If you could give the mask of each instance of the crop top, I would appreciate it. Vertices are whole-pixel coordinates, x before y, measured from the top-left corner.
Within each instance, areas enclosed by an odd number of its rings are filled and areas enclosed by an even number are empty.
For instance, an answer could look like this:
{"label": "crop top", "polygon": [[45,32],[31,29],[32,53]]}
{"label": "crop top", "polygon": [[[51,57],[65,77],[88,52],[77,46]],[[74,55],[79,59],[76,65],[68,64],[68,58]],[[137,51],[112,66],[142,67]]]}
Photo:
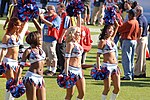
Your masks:
{"label": "crop top", "polygon": [[31,49],[31,51],[29,55],[29,60],[31,64],[42,60],[45,60],[46,56],[45,52],[40,48],[39,49],[39,53],[38,53]]}
{"label": "crop top", "polygon": [[105,47],[102,49],[98,49],[98,50],[97,54],[98,53],[104,54],[112,52],[116,52],[116,47],[115,43],[112,47],[111,41],[107,40],[106,43]]}
{"label": "crop top", "polygon": [[16,39],[12,38],[12,36],[9,37],[11,38],[9,38],[7,43],[5,45],[3,42],[2,47],[3,48],[9,48],[16,47],[20,45],[21,40],[20,35],[17,42]]}
{"label": "crop top", "polygon": [[76,43],[72,44],[74,45],[74,47],[69,55],[69,53],[66,53],[65,56],[67,58],[72,57],[70,58],[74,57],[78,57],[82,56],[83,50],[82,46],[79,45],[81,44]]}

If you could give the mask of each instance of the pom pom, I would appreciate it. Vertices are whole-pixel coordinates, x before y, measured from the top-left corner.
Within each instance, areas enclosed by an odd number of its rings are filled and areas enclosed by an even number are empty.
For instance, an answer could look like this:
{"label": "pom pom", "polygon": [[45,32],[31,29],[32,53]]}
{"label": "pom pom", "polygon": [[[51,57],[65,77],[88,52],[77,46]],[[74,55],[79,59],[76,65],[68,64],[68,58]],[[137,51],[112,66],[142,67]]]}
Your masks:
{"label": "pom pom", "polygon": [[72,0],[68,6],[66,7],[66,11],[70,17],[75,16],[75,17],[79,14],[84,11],[84,4],[80,1],[82,0]]}
{"label": "pom pom", "polygon": [[108,6],[105,10],[105,14],[104,18],[103,18],[106,25],[114,24],[116,17],[116,8],[112,6]]}
{"label": "pom pom", "polygon": [[6,85],[6,89],[10,90],[10,87],[14,84],[15,80],[12,78],[8,80],[7,79]]}
{"label": "pom pom", "polygon": [[37,18],[39,14],[39,9],[37,5],[36,4],[35,0],[18,0],[18,18],[22,21],[24,22],[30,20],[34,18]]}
{"label": "pom pom", "polygon": [[96,68],[96,67],[93,69],[91,69],[91,74],[92,78],[94,78],[96,80],[103,80],[108,78],[109,76],[110,71],[106,68],[108,67],[104,67],[100,66],[100,69]]}
{"label": "pom pom", "polygon": [[23,95],[26,91],[26,89],[23,83],[21,82],[20,81],[18,85],[15,85],[15,80],[12,78],[10,79],[6,82],[6,90],[7,88],[9,92],[10,90],[10,94],[11,93],[13,97],[18,98]]}
{"label": "pom pom", "polygon": [[19,85],[12,85],[10,88],[10,92],[14,98],[18,98],[22,96],[26,91],[26,89],[23,83],[21,82],[20,81]]}
{"label": "pom pom", "polygon": [[0,65],[0,74],[1,76],[4,72],[5,74],[5,70],[3,65]]}
{"label": "pom pom", "polygon": [[75,74],[71,73],[70,72],[68,76],[65,74],[59,74],[57,78],[57,84],[62,88],[69,88],[73,87],[76,83],[78,78],[77,77]]}

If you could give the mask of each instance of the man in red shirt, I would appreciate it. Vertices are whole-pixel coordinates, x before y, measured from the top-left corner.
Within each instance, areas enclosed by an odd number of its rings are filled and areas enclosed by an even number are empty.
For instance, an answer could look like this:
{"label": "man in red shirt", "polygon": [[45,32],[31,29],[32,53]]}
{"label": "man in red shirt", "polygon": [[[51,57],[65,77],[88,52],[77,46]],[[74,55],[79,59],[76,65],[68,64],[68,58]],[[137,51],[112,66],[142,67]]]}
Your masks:
{"label": "man in red shirt", "polygon": [[139,29],[139,25],[137,20],[136,19],[136,13],[134,9],[132,9],[128,11],[128,16],[129,20],[122,25],[120,27],[118,31],[121,33],[122,45],[122,64],[124,71],[124,77],[121,78],[121,80],[133,80],[134,76],[134,69],[133,71],[134,67],[133,69],[134,65],[134,55],[137,42],[137,37]]}
{"label": "man in red shirt", "polygon": [[85,64],[86,57],[86,53],[90,51],[92,46],[92,43],[91,36],[89,28],[88,28],[85,26],[81,25],[81,36],[80,45],[83,47],[84,51],[82,55],[81,64]]}

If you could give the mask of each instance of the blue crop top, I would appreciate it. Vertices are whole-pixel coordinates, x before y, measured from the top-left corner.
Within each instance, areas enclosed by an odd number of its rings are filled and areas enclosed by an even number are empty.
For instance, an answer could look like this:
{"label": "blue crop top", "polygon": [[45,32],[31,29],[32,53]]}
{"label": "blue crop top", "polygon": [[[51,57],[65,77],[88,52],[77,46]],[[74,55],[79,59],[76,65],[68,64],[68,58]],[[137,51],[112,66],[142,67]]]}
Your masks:
{"label": "blue crop top", "polygon": [[39,47],[39,52],[41,53],[38,53],[31,49],[31,51],[29,55],[29,60],[31,64],[42,60],[45,60],[46,56],[45,52],[40,48]]}
{"label": "blue crop top", "polygon": [[71,52],[71,54],[67,53],[66,52],[65,57],[69,57],[67,58],[72,57],[70,58],[74,57],[78,57],[82,56],[83,50],[82,46],[81,45],[77,43],[76,43],[71,44],[75,46],[74,47]]}
{"label": "blue crop top", "polygon": [[9,37],[11,38],[9,38],[7,43],[5,45],[3,42],[2,47],[3,48],[9,48],[16,47],[20,45],[21,40],[20,35],[17,42],[16,39],[17,38],[12,38],[12,36]]}
{"label": "blue crop top", "polygon": [[98,53],[104,54],[112,52],[116,52],[116,47],[115,43],[112,47],[111,41],[107,40],[106,43],[105,47],[102,49],[98,49],[98,50],[97,54]]}

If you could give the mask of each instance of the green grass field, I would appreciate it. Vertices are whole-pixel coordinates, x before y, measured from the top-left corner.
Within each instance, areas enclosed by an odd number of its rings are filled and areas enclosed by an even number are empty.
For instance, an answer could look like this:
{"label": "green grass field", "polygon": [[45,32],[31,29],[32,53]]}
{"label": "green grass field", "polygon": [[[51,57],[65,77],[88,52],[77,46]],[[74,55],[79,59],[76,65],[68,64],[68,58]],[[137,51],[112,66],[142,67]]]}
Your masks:
{"label": "green grass field", "polygon": [[[121,81],[121,89],[118,97],[117,100],[150,100],[150,60],[147,60],[147,78],[137,78],[133,81]],[[85,100],[100,100],[101,98],[101,94],[103,90],[103,81],[96,81],[90,77],[90,72],[91,68],[84,70],[84,74],[86,79],[86,89]],[[56,82],[56,77],[50,77],[44,76],[44,77],[46,84],[46,94],[47,100],[64,100],[65,94],[65,89],[59,88],[59,87]],[[90,52],[88,52],[86,62],[88,64],[92,64],[96,63],[96,58],[97,46],[93,46]],[[4,78],[0,78],[0,100],[4,100],[5,94],[5,85],[6,79]],[[4,32],[2,29],[2,25],[0,25],[0,41],[2,37],[2,36]],[[113,89],[113,86],[112,86],[107,98],[109,100],[111,94]],[[26,100],[26,98],[24,94],[23,96],[15,100]],[[72,100],[76,100],[77,92],[77,88],[75,92],[75,93],[72,99]],[[119,67],[120,67],[122,72],[121,76],[123,76],[123,71],[121,63],[119,63]],[[121,61],[121,51],[119,51],[119,61]],[[28,69],[28,67],[26,67],[23,72],[23,75]],[[91,27],[93,27],[92,25]],[[33,30],[32,28],[31,30]]]}

